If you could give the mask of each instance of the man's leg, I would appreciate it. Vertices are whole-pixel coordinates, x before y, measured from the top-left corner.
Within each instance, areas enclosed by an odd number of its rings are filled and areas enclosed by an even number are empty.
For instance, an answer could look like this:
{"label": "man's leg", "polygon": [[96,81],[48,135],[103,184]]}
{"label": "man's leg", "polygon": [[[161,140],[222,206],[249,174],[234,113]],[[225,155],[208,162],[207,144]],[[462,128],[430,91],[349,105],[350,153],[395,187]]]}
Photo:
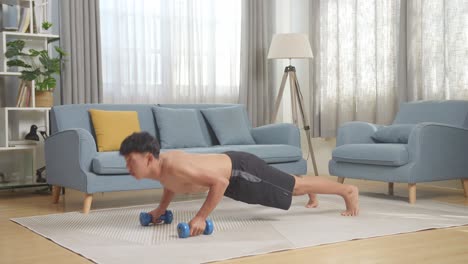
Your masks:
{"label": "man's leg", "polygon": [[318,207],[318,200],[316,196],[317,195],[313,193],[309,193],[308,195],[309,197],[309,201],[306,205],[307,208],[314,208]]}
{"label": "man's leg", "polygon": [[[299,177],[295,176],[295,184],[293,194],[294,196],[308,194],[311,200],[316,194],[333,194],[340,195],[345,200],[346,206],[346,211],[342,212],[342,215],[347,216],[354,216],[358,214],[359,210],[359,205],[358,200],[359,192],[357,187],[350,185],[342,184],[319,177],[312,176],[308,177]],[[308,203],[307,208],[309,204],[313,204],[313,200]]]}
{"label": "man's leg", "polygon": [[[309,193],[308,195],[309,197],[309,201],[306,205],[305,207],[308,208],[314,208],[318,207],[318,200],[316,196],[317,195],[313,193]],[[290,175],[292,176],[296,176],[301,178],[305,176],[299,175]]]}

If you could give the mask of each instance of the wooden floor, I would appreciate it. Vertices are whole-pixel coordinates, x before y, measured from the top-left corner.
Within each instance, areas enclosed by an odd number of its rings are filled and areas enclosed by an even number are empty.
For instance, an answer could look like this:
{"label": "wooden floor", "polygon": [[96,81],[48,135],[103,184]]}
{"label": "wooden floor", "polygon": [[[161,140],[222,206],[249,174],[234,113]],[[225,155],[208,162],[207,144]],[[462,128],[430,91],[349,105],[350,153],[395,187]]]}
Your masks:
{"label": "wooden floor", "polygon": [[[296,250],[292,250],[251,257],[229,260],[221,263],[394,263],[468,263],[468,226],[454,228],[431,230],[399,235],[351,241]],[[57,205],[51,204],[51,195],[30,189],[18,189],[0,192],[0,263],[38,263],[91,263],[88,260],[10,221],[8,218],[40,215],[80,210],[83,194],[68,189]],[[159,191],[152,191],[125,192],[95,195],[93,203],[93,209],[153,203],[161,196]],[[462,190],[418,185],[418,199],[431,199],[466,206],[468,211],[468,199],[464,199]],[[346,180],[346,183],[352,183],[358,186],[361,192],[386,193],[387,184],[366,181],[352,180]],[[407,200],[407,193],[406,184],[395,184],[395,194],[403,200]],[[201,198],[194,196],[179,196],[178,200]],[[154,262],[160,263],[159,259]]]}

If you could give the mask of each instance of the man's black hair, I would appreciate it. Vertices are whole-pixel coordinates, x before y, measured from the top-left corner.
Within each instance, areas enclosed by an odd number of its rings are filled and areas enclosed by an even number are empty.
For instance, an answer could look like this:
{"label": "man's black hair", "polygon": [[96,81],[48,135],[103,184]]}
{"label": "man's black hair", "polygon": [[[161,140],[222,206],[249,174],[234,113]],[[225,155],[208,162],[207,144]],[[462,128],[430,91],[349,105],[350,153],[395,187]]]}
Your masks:
{"label": "man's black hair", "polygon": [[126,138],[122,143],[119,150],[120,154],[124,156],[134,152],[140,153],[144,153],[148,152],[152,154],[155,158],[159,158],[160,148],[159,144],[156,138],[147,132],[135,132]]}

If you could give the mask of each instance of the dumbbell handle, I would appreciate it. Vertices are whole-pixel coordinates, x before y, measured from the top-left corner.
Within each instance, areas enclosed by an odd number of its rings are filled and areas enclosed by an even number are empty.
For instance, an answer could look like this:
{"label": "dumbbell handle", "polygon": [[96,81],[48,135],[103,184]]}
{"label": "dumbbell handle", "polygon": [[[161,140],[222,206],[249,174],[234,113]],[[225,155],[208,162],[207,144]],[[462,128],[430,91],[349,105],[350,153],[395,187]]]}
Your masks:
{"label": "dumbbell handle", "polygon": [[[139,220],[140,218],[140,223],[142,226],[146,226],[150,225],[153,221],[153,218],[151,214],[144,212],[143,211],[140,215]],[[158,220],[163,221],[164,221],[165,224],[169,224],[172,222],[173,216],[172,211],[168,210],[166,210],[164,214],[159,217]]]}
{"label": "dumbbell handle", "polygon": [[[177,227],[179,238],[186,238],[190,236],[190,227],[187,223],[183,222],[180,222]],[[206,224],[204,232],[205,235],[209,235],[213,233],[214,227],[212,220],[208,219],[207,218],[205,222]]]}

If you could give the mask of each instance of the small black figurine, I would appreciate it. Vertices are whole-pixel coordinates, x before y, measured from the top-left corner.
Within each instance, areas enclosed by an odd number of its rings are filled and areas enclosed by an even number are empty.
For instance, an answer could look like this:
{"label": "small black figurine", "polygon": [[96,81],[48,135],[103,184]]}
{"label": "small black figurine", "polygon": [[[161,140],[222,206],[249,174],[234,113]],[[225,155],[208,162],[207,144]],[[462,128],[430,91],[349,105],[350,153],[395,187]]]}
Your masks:
{"label": "small black figurine", "polygon": [[34,125],[31,125],[30,131],[25,137],[26,140],[30,140],[39,141],[39,136],[37,135],[37,131],[38,127],[37,126],[33,124]]}

